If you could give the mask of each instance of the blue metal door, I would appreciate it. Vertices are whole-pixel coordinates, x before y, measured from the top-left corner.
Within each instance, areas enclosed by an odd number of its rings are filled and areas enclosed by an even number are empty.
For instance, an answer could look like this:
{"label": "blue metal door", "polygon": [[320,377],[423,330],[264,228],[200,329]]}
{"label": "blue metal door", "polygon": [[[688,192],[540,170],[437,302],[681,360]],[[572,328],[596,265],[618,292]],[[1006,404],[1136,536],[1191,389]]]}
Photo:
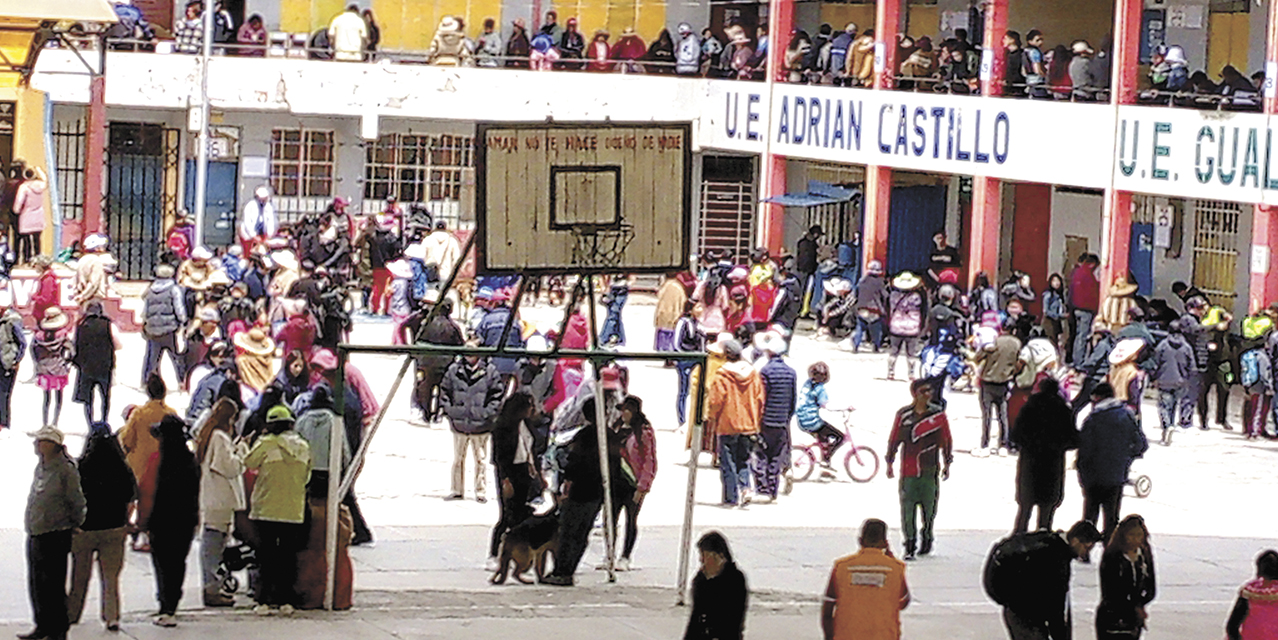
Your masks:
{"label": "blue metal door", "polygon": [[[208,165],[208,173],[203,234],[203,242],[208,247],[223,247],[231,244],[235,241],[236,197],[238,189],[238,162],[210,161]],[[194,216],[196,186],[196,160],[188,160],[186,164],[185,209]]]}
{"label": "blue metal door", "polygon": [[943,230],[945,225],[946,186],[912,186],[894,188],[891,195],[888,252],[886,263],[888,274],[894,274],[907,269],[921,276],[926,273],[933,244],[932,239],[936,232]]}
{"label": "blue metal door", "polygon": [[1129,269],[1139,287],[1138,293],[1143,296],[1150,296],[1153,291],[1153,271],[1154,225],[1150,223],[1132,223],[1129,251]]}

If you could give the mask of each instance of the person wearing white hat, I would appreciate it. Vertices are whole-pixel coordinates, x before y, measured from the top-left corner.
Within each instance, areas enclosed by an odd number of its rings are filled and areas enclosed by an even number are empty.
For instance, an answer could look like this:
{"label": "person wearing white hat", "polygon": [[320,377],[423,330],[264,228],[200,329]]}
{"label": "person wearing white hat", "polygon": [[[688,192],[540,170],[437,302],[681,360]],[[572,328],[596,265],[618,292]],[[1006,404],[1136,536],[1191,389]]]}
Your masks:
{"label": "person wearing white hat", "polygon": [[182,290],[173,279],[175,271],[171,265],[161,263],[155,267],[155,278],[143,296],[143,336],[147,342],[141,379],[143,384],[154,373],[158,373],[163,352],[168,351],[173,362],[178,380],[185,380],[185,363],[179,352],[177,341],[178,332],[187,325],[188,315]]}
{"label": "person wearing white hat", "polygon": [[87,505],[81,486],[80,476],[65,449],[63,433],[52,425],[31,433],[39,463],[36,467],[25,513],[25,529],[28,536],[27,547],[28,586],[35,627],[32,632],[19,635],[20,638],[43,638],[65,640],[69,626],[66,589],[68,562],[74,530],[83,524],[87,514]]}
{"label": "person wearing white hat", "polygon": [[245,253],[249,255],[255,245],[275,235],[278,230],[278,220],[276,212],[271,200],[271,190],[269,186],[263,185],[255,189],[254,198],[244,205],[238,230],[239,239]]}
{"label": "person wearing white hat", "polygon": [[1139,338],[1128,338],[1119,341],[1109,353],[1110,368],[1107,379],[1115,391],[1114,397],[1127,404],[1139,423],[1141,416],[1141,402],[1144,392],[1147,375],[1137,364],[1137,360],[1145,348],[1145,341]]}
{"label": "person wearing white hat", "polygon": [[770,502],[776,500],[779,494],[781,474],[788,465],[790,445],[789,426],[796,409],[797,395],[797,374],[785,361],[783,356],[787,349],[786,341],[775,331],[766,331],[756,334],[756,345],[764,354],[766,362],[759,371],[764,390],[760,436],[762,443],[752,460],[753,472],[758,499]]}
{"label": "person wearing white hat", "polygon": [[104,234],[96,233],[85,238],[84,245],[85,252],[77,263],[74,281],[74,299],[76,304],[83,308],[89,301],[106,298],[109,283],[109,274],[115,270],[117,260],[107,251],[108,239]]}

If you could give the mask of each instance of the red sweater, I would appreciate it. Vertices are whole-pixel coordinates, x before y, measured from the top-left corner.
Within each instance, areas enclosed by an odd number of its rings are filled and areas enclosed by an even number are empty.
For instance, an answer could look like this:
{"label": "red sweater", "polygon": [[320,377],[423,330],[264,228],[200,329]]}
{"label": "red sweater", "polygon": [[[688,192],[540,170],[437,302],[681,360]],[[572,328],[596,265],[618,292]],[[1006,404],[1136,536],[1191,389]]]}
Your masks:
{"label": "red sweater", "polygon": [[1070,276],[1070,304],[1077,309],[1095,312],[1099,309],[1100,299],[1100,284],[1094,272],[1089,266],[1080,265],[1075,267]]}

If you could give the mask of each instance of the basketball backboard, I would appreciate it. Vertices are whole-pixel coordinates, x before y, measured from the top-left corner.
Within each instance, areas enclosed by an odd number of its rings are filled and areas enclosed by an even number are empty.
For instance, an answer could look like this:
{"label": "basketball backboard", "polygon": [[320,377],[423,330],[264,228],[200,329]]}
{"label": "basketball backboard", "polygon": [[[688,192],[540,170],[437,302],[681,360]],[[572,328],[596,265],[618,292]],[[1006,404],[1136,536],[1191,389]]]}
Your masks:
{"label": "basketball backboard", "polygon": [[485,123],[477,126],[477,248],[480,271],[538,273],[663,272],[687,267],[690,253],[692,168],[689,124],[623,124],[607,123],[501,124]]}

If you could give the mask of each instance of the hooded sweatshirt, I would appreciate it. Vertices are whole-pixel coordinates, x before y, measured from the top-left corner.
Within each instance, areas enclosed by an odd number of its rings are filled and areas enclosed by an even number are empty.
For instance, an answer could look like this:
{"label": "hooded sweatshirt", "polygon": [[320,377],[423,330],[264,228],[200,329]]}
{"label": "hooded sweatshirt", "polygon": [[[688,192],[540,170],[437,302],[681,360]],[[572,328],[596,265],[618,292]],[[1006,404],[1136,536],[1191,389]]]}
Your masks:
{"label": "hooded sweatshirt", "polygon": [[708,399],[708,419],[714,425],[717,435],[745,435],[759,433],[764,397],[764,388],[758,372],[747,361],[739,360],[722,365],[711,381]]}
{"label": "hooded sweatshirt", "polygon": [[1161,390],[1170,391],[1185,389],[1197,376],[1194,351],[1181,333],[1172,333],[1156,346],[1153,358],[1154,366],[1152,377],[1153,384]]}

